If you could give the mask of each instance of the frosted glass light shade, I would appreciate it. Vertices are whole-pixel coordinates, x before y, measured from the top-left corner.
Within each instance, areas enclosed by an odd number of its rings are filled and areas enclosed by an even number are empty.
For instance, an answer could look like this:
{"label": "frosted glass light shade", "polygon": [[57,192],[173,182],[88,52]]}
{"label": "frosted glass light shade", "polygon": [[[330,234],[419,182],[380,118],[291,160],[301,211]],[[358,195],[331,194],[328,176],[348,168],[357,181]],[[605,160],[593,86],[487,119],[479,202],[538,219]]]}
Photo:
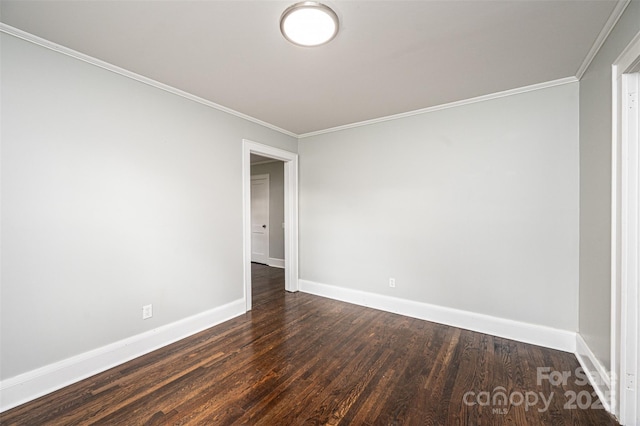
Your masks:
{"label": "frosted glass light shade", "polygon": [[293,5],[285,10],[280,19],[280,25],[281,31],[286,39],[295,44],[308,47],[321,45],[328,42],[334,38],[338,31],[338,18],[334,11],[327,6],[317,2],[309,1],[305,1]]}

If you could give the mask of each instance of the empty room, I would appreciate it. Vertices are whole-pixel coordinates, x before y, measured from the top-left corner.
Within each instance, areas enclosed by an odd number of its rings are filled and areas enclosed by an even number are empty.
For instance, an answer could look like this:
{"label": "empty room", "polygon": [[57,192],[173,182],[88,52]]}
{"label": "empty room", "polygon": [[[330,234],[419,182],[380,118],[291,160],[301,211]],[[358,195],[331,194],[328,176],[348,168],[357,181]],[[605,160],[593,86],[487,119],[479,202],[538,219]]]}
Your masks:
{"label": "empty room", "polygon": [[639,256],[640,0],[339,0],[323,2],[255,0],[0,0],[0,425],[110,424],[115,425],[327,425],[640,425],[639,369],[640,327]]}

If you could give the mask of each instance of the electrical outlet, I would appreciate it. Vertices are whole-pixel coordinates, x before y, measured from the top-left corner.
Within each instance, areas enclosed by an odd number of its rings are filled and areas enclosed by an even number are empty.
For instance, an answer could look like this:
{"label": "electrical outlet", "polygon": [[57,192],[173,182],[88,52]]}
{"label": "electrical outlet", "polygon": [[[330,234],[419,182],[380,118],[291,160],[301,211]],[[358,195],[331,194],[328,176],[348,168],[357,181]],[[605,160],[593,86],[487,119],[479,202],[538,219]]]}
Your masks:
{"label": "electrical outlet", "polygon": [[396,282],[395,278],[390,278],[389,281],[389,287],[395,288],[396,286]]}
{"label": "electrical outlet", "polygon": [[152,305],[150,304],[148,305],[144,305],[142,308],[142,319],[147,319],[152,317],[153,316]]}

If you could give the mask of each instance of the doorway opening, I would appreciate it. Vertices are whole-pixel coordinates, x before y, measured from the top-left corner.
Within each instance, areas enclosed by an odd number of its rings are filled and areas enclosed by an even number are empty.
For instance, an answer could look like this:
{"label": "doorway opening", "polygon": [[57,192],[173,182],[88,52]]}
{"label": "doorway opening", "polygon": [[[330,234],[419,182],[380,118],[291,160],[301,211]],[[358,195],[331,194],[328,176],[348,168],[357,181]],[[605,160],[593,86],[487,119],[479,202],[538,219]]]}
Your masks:
{"label": "doorway opening", "polygon": [[[258,248],[257,258],[261,259],[267,264],[284,268],[285,291],[298,292],[298,154],[247,140],[243,140],[243,225],[244,242],[243,247],[244,294],[247,311],[252,309],[252,266],[254,239],[263,246]],[[256,224],[256,233],[253,232],[252,213],[252,191],[251,158],[253,154],[255,163],[256,155],[267,161],[274,161],[282,162],[283,172],[283,194],[284,202],[283,221],[280,226],[283,230],[283,258],[271,257],[270,242],[266,242],[264,235],[268,230],[275,233],[277,227],[269,216],[269,223]],[[255,219],[268,220],[263,216],[257,215]],[[258,228],[265,229],[265,233],[260,233]],[[264,179],[260,184],[265,185]],[[274,249],[278,242],[274,242]]]}

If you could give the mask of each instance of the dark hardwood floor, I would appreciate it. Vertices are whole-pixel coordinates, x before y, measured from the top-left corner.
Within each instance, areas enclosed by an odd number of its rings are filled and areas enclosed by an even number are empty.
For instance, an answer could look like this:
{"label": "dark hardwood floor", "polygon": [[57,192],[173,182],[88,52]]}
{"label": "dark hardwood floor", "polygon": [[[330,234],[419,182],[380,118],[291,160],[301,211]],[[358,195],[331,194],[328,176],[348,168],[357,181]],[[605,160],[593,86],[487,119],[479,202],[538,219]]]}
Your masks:
{"label": "dark hardwood floor", "polygon": [[[253,264],[253,310],[246,314],[0,415],[1,425],[87,424],[143,425],[232,424],[289,425],[314,424],[392,425],[407,424],[434,425],[611,425],[618,424],[604,410],[590,407],[598,404],[591,387],[576,380],[577,359],[571,354],[383,312],[302,293],[291,294],[284,291],[283,270]],[[538,367],[547,367],[552,378],[559,378],[554,372],[572,372],[567,381],[553,386],[548,379],[538,379]]]}

